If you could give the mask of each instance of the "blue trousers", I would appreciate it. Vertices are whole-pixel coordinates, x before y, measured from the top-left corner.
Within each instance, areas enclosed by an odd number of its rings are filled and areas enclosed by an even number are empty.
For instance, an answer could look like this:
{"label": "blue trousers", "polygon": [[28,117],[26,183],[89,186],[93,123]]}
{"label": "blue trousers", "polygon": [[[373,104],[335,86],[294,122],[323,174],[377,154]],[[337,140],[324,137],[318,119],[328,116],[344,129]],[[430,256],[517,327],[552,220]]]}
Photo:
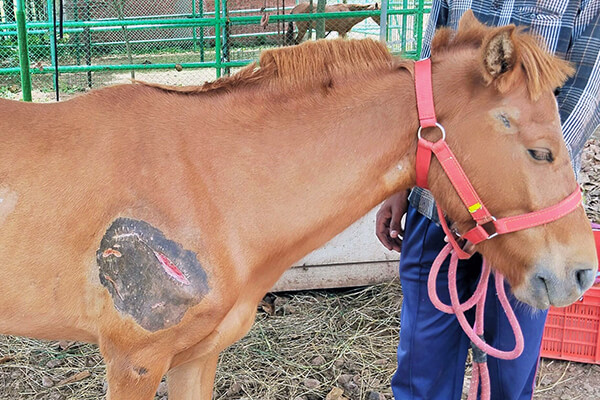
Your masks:
{"label": "blue trousers", "polygon": [[[409,207],[400,263],[400,274],[403,296],[400,324],[400,339],[397,353],[398,367],[392,379],[392,390],[396,400],[416,399],[439,400],[461,400],[466,357],[470,342],[453,315],[442,313],[435,308],[428,297],[427,278],[434,259],[445,244],[443,229],[418,213],[413,207]],[[535,310],[512,297],[508,288],[507,293],[524,335],[525,347],[521,356],[514,360],[504,360],[488,357],[491,383],[491,399],[496,400],[531,400],[544,326],[547,312]],[[487,294],[484,325],[486,342],[503,350],[511,350],[514,346],[514,336],[497,298],[492,276]],[[460,260],[457,275],[459,296],[463,302],[474,292],[481,270],[481,258],[476,254],[470,260]],[[438,295],[443,302],[449,304],[447,277],[448,261],[441,268],[438,280]],[[472,308],[467,315],[472,325],[474,313]]]}

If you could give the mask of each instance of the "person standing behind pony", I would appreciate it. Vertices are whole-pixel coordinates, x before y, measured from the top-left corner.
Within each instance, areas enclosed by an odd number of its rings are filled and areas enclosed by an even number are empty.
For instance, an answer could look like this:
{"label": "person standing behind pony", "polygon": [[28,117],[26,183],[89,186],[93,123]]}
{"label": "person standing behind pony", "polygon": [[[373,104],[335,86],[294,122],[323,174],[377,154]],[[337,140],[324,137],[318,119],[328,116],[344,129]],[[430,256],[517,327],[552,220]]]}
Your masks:
{"label": "person standing behind pony", "polygon": [[[397,193],[383,203],[376,216],[376,233],[382,244],[390,250],[402,251],[400,263],[400,276],[404,298],[401,313],[401,326],[398,350],[398,368],[391,381],[395,399],[461,400],[465,363],[470,342],[460,327],[454,315],[445,314],[434,307],[428,296],[427,279],[433,260],[445,244],[432,194],[425,190],[416,188],[409,192]],[[428,57],[435,28],[447,26],[457,29],[459,18],[470,8],[480,22],[493,26],[515,24],[543,38],[549,51],[573,63],[577,71],[557,93],[557,98],[564,136],[575,170],[579,171],[582,149],[600,122],[600,0],[563,0],[549,1],[517,0],[434,0],[423,47],[423,56]],[[535,311],[511,297],[511,303],[524,333],[525,347],[521,356],[514,360],[503,360],[488,358],[491,382],[491,398],[498,400],[523,400],[532,398],[543,332],[547,311]],[[491,279],[486,304],[485,327],[485,339],[492,346],[507,349],[514,347],[513,332],[503,314]],[[463,301],[472,294],[481,270],[481,257],[476,255],[470,259],[460,261],[457,276],[460,297]],[[442,267],[437,285],[441,300],[449,304],[447,277],[448,261]],[[401,228],[400,220],[406,214],[405,229]]]}

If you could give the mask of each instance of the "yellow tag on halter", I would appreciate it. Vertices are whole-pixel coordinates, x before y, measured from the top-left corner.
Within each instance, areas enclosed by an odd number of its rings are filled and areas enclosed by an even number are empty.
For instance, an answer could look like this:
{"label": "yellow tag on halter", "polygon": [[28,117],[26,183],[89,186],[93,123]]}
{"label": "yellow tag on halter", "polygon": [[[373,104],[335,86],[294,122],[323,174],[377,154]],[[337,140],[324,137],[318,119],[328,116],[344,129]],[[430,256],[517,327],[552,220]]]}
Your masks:
{"label": "yellow tag on halter", "polygon": [[482,205],[478,202],[473,205],[469,206],[468,209],[470,213],[473,213],[480,209],[481,209]]}

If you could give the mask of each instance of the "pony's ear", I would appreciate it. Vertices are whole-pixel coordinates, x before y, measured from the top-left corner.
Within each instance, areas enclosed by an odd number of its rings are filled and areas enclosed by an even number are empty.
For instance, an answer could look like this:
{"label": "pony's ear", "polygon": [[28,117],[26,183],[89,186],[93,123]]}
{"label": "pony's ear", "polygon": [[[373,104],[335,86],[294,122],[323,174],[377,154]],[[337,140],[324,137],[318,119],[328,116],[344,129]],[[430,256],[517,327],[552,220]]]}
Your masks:
{"label": "pony's ear", "polygon": [[500,91],[506,90],[514,81],[516,67],[518,58],[517,49],[513,37],[516,28],[514,25],[510,25],[492,30],[483,40],[481,48],[481,55],[483,74],[486,84],[494,83]]}
{"label": "pony's ear", "polygon": [[458,31],[463,31],[465,30],[484,27],[484,25],[478,21],[471,9],[468,9],[462,16],[459,22]]}
{"label": "pony's ear", "polygon": [[458,29],[455,33],[451,28],[442,28],[437,30],[432,41],[431,46],[432,53],[435,53],[437,50],[446,46],[452,41],[459,43],[470,44],[474,46],[481,46],[481,37],[490,29],[478,21],[474,15],[472,10],[468,9],[462,16],[459,22]]}

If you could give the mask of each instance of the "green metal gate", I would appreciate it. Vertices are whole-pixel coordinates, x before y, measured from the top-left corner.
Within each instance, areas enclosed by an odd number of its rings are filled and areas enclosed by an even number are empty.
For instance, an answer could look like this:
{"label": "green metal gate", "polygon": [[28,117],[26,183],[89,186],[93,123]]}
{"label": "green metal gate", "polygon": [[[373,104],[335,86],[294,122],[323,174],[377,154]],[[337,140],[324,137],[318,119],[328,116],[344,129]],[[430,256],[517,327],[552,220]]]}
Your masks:
{"label": "green metal gate", "polygon": [[[297,0],[260,0],[175,0],[160,2],[149,0],[64,0],[63,37],[59,35],[59,0],[0,0],[0,96],[31,100],[33,93],[47,93],[49,100],[56,89],[63,95],[125,81],[131,78],[177,85],[197,85],[221,76],[258,59],[261,50],[284,45],[291,21],[294,29],[300,21],[329,21],[328,26],[334,26],[328,38],[336,35],[335,24],[346,24],[363,19],[349,31],[348,36],[380,38],[385,40],[393,53],[416,59],[420,53],[424,19],[431,5],[423,0],[395,0],[376,5],[368,0],[355,0],[358,11],[333,11],[290,14]],[[326,3],[322,0],[313,0],[313,12]]]}

